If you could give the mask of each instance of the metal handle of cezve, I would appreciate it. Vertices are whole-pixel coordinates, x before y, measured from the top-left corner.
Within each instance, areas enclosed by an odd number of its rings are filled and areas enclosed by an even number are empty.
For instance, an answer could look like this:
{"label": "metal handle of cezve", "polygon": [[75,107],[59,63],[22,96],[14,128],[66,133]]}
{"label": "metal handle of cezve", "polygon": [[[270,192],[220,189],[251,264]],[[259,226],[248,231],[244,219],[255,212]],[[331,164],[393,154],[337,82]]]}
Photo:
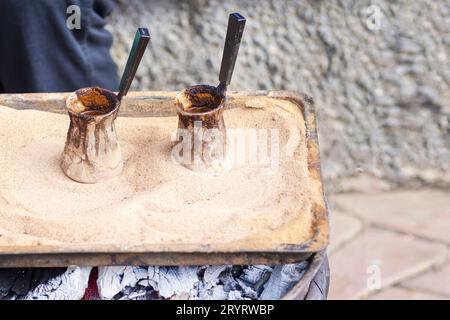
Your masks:
{"label": "metal handle of cezve", "polygon": [[125,69],[120,82],[118,95],[119,99],[126,95],[135,75],[137,69],[150,39],[150,34],[147,28],[138,28],[133,43],[132,48],[129,55]]}
{"label": "metal handle of cezve", "polygon": [[239,49],[240,44],[246,20],[243,16],[238,13],[233,13],[229,15],[228,26],[223,54],[222,61],[219,78],[220,84],[221,85],[226,87],[230,83]]}

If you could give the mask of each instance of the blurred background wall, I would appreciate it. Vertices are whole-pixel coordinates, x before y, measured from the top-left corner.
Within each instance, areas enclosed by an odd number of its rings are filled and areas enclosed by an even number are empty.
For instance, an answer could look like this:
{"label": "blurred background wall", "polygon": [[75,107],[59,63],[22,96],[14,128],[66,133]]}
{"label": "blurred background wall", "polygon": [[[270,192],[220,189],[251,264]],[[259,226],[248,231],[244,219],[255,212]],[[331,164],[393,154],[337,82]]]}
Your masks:
{"label": "blurred background wall", "polygon": [[229,13],[237,11],[248,18],[230,90],[297,90],[312,96],[315,100],[318,119],[323,171],[329,190],[343,190],[342,178],[357,176],[362,173],[381,178],[394,185],[419,185],[450,186],[450,33],[450,2],[446,0],[422,1],[309,0],[296,1],[278,0],[210,0],[165,0],[117,1],[117,6],[108,26],[115,38],[112,54],[122,72],[136,26],[148,26],[152,34],[152,43],[137,74],[132,90],[179,90],[188,85],[203,83],[216,84],[217,80]]}

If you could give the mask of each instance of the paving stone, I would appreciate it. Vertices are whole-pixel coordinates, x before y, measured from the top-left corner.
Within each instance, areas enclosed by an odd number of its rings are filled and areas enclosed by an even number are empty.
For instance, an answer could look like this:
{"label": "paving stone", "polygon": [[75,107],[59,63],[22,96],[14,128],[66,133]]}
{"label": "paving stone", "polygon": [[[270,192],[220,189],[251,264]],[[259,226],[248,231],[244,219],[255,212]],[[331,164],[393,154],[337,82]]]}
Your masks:
{"label": "paving stone", "polygon": [[411,289],[424,290],[428,292],[431,292],[450,298],[450,261],[447,261],[445,264],[418,276],[410,280],[405,281],[402,285],[403,286]]}
{"label": "paving stone", "polygon": [[398,287],[390,287],[385,289],[384,289],[377,293],[369,297],[369,300],[438,300],[445,299],[441,296],[432,294],[415,290],[413,289],[409,289]]}
{"label": "paving stone", "polygon": [[349,299],[365,297],[371,292],[383,288],[424,271],[432,266],[445,261],[446,255],[446,246],[383,230],[370,227],[361,232],[354,240],[330,255],[330,265],[331,275],[329,299]]}
{"label": "paving stone", "polygon": [[340,182],[342,191],[349,192],[375,193],[379,193],[381,192],[388,191],[390,187],[388,183],[380,179],[370,175],[362,173],[356,176],[349,178],[344,179]]}
{"label": "paving stone", "polygon": [[377,194],[344,194],[333,196],[331,201],[334,206],[344,211],[360,217],[365,221],[375,223],[378,225],[394,229],[401,232],[408,233],[450,244],[450,192],[446,192],[437,190],[411,190],[409,191],[400,191]]}
{"label": "paving stone", "polygon": [[362,223],[357,219],[345,214],[341,213],[337,211],[332,211],[331,216],[331,220],[330,224],[331,228],[330,235],[330,243],[328,247],[328,252],[331,253],[337,249],[343,244],[349,241],[360,231],[362,227]]}

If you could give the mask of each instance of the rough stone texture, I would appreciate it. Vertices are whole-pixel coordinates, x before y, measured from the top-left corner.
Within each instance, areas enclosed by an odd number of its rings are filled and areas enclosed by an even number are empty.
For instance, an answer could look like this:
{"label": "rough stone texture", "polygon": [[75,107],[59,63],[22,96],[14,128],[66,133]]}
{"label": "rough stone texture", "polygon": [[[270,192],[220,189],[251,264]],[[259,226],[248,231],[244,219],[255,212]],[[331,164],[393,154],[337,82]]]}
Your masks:
{"label": "rough stone texture", "polygon": [[[325,178],[330,189],[338,190],[340,177],[351,176],[363,171],[399,184],[432,184],[444,186],[450,185],[450,61],[449,56],[450,2],[443,0],[398,1],[378,0],[319,1],[245,0],[135,1],[117,0],[118,5],[109,25],[115,37],[113,56],[122,72],[136,26],[147,25],[152,32],[152,43],[131,89],[179,90],[185,86],[200,83],[216,84],[229,12],[239,11],[248,19],[231,87],[235,90],[256,89],[280,90],[285,89],[300,90],[313,96],[317,105],[319,131]],[[369,5],[378,5],[382,12],[380,30],[371,30],[366,26]]]}
{"label": "rough stone texture", "polygon": [[340,184],[343,192],[348,193],[348,192],[371,193],[379,193],[388,191],[391,189],[389,184],[385,181],[369,175],[363,173],[352,177],[342,180]]}
{"label": "rough stone texture", "polygon": [[364,298],[376,290],[381,289],[424,271],[432,266],[443,262],[446,257],[446,246],[405,236],[374,228],[367,228],[351,242],[330,256],[330,285],[329,299],[345,299]]}
{"label": "rough stone texture", "polygon": [[449,193],[444,191],[421,189],[423,190],[406,190],[377,194],[345,194],[333,196],[331,201],[335,208],[361,218],[365,221],[401,232],[418,236],[432,240],[450,244],[450,202]]}

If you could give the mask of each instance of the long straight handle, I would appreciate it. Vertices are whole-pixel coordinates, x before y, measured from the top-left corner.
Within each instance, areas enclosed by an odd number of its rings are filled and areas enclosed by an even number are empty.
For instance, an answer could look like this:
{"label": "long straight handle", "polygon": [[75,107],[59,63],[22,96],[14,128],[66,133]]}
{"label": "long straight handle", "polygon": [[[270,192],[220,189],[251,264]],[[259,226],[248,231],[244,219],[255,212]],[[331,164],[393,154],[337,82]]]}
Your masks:
{"label": "long straight handle", "polygon": [[133,80],[137,69],[139,65],[148,43],[150,39],[150,34],[147,28],[138,28],[137,32],[136,32],[131,51],[130,52],[125,69],[120,82],[118,95],[119,99],[126,95]]}
{"label": "long straight handle", "polygon": [[239,49],[246,20],[243,16],[238,13],[233,13],[229,15],[228,26],[225,43],[223,54],[221,67],[220,71],[219,80],[221,85],[226,87],[230,83]]}

